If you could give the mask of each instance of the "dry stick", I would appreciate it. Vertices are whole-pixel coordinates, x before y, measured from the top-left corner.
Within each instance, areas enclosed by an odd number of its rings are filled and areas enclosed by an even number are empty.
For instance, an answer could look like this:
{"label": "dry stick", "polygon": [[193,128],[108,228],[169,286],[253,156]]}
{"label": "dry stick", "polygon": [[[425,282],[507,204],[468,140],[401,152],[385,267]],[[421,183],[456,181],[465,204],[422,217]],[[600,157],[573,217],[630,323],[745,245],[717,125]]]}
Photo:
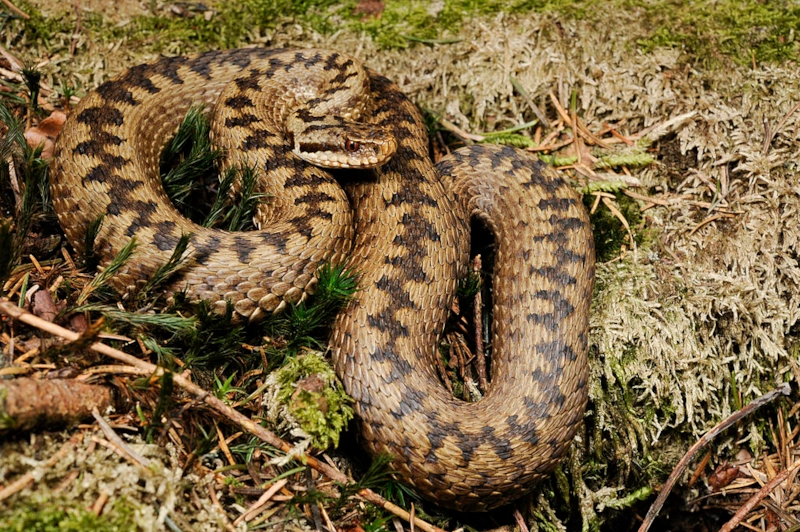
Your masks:
{"label": "dry stick", "polygon": [[70,57],[74,56],[78,41],[81,29],[82,19],[82,10],[80,5],[77,0],[73,3],[76,11],[76,26],[72,36],[70,47]]}
{"label": "dry stick", "polygon": [[719,213],[706,218],[695,226],[690,232],[688,236],[690,236],[706,225],[710,223],[719,219],[726,218],[730,218],[734,217],[734,214],[726,213]]}
{"label": "dry stick", "polygon": [[766,129],[764,142],[762,148],[762,156],[767,154],[772,143],[779,130],[783,127],[792,114],[794,114],[800,107],[800,102],[798,102],[783,118],[778,124],[774,130],[770,130],[768,123],[765,118],[765,125]]}
{"label": "dry stick", "polygon": [[[173,374],[173,382],[188,393],[195,396],[209,407],[246,431],[284,452],[289,453],[292,449],[291,445],[231,407],[202,388],[181,375]],[[20,308],[4,298],[0,300],[0,312],[29,325],[49,333],[71,341],[78,340],[79,334],[42,319]],[[101,343],[97,342],[91,345],[91,349],[116,360],[133,366],[148,374],[161,377],[167,370]],[[352,484],[347,476],[330,466],[311,456],[297,453],[293,457],[320,472],[335,481],[347,485]],[[390,502],[371,490],[365,488],[356,493],[369,502],[382,508],[407,521],[411,519],[410,513]],[[417,518],[417,526],[426,532],[444,532],[443,530]]]}
{"label": "dry stick", "polygon": [[440,119],[439,121],[444,128],[458,136],[464,139],[473,141],[477,142],[481,142],[485,140],[485,137],[483,136],[470,133],[460,128],[451,122],[445,119]]}
{"label": "dry stick", "polygon": [[800,461],[797,461],[789,468],[782,471],[769,482],[765,485],[738,510],[731,520],[722,527],[719,532],[732,532],[758,503],[760,502],[782,483],[786,481],[789,476],[800,467]]}
{"label": "dry stick", "polygon": [[103,432],[110,442],[123,451],[132,460],[145,469],[151,467],[151,461],[133,450],[114,430],[111,426],[99,412],[96,407],[92,409],[92,414]]}
{"label": "dry stick", "polygon": [[30,19],[29,15],[18,8],[13,4],[12,4],[10,0],[2,0],[5,5],[14,12],[18,15],[25,19]]}
{"label": "dry stick", "polygon": [[[478,284],[478,289],[474,299],[474,307],[475,347],[475,360],[480,390],[485,394],[488,388],[488,383],[483,342],[483,330],[482,313],[483,309],[482,292],[482,281]],[[482,264],[480,255],[476,255],[473,261],[473,272],[477,274],[480,280]]]}
{"label": "dry stick", "polygon": [[638,532],[647,532],[655,519],[667,498],[688,465],[705,446],[712,441],[723,431],[739,421],[759,408],[773,401],[781,395],[789,395],[791,386],[787,383],[782,383],[779,387],[753,400],[746,406],[736,412],[721,422],[700,438],[687,452],[677,465],[667,480],[657,498],[650,508]]}
{"label": "dry stick", "polygon": [[537,117],[542,125],[548,129],[550,126],[550,122],[546,116],[530,97],[528,93],[516,79],[511,75],[510,80],[516,91],[520,94]]}

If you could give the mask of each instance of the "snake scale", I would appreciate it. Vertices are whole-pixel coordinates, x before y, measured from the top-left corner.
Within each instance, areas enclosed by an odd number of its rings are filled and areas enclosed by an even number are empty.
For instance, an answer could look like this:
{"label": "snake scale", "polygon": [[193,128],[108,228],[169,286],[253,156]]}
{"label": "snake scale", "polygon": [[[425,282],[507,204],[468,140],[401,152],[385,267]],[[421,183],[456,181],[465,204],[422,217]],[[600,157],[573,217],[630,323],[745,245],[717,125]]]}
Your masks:
{"label": "snake scale", "polygon": [[[223,307],[230,300],[239,316],[253,321],[301,300],[315,289],[315,272],[322,261],[345,262],[360,272],[360,291],[337,318],[329,341],[335,367],[354,403],[364,445],[370,453],[390,452],[398,477],[422,495],[450,508],[483,512],[527,493],[535,482],[551,472],[565,452],[583,415],[587,399],[587,330],[594,271],[594,253],[588,217],[577,193],[535,156],[509,147],[479,145],[458,149],[434,166],[429,157],[427,131],[419,112],[396,85],[342,53],[319,50],[240,49],[165,59],[132,68],[89,94],[71,114],[57,139],[52,178],[54,207],[71,245],[81,251],[87,226],[101,214],[105,219],[95,245],[105,264],[134,236],[139,248],[114,281],[121,290],[135,290],[167,260],[182,233],[191,233],[189,264],[172,287]],[[159,154],[191,106],[204,103],[215,117],[211,138],[228,152],[228,165],[258,165],[268,197],[259,214],[263,230],[230,233],[196,226],[181,216],[167,198],[159,179]],[[497,245],[493,283],[492,380],[486,396],[476,404],[457,400],[443,387],[435,370],[436,347],[468,257],[470,216],[479,218],[493,231]],[[345,191],[324,168],[353,165],[364,167],[343,178]]]}

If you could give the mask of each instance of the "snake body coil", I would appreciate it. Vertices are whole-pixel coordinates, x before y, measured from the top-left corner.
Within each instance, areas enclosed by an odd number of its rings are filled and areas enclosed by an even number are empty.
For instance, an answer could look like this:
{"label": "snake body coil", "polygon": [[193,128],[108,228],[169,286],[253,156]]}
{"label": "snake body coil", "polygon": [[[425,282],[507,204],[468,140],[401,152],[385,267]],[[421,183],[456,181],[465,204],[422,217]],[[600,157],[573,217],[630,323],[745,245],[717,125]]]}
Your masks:
{"label": "snake body coil", "polygon": [[[354,401],[364,443],[371,453],[389,452],[400,477],[423,495],[449,507],[467,511],[487,510],[522,495],[553,469],[566,450],[583,415],[587,394],[587,329],[594,268],[593,245],[587,216],[579,196],[548,167],[531,155],[508,147],[475,146],[458,150],[434,167],[428,156],[427,131],[416,107],[389,80],[362,68],[350,56],[319,50],[280,51],[245,49],[166,59],[133,68],[90,94],[72,114],[57,139],[52,186],[56,213],[72,245],[81,250],[86,227],[100,215],[106,216],[96,246],[107,263],[133,236],[140,245],[127,267],[117,278],[120,289],[140,286],[167,259],[182,233],[191,233],[191,262],[175,287],[222,306],[230,299],[241,316],[254,320],[300,300],[315,287],[314,273],[321,261],[347,262],[359,271],[361,290],[337,319],[330,341],[335,367]],[[191,105],[216,105],[215,142],[230,152],[231,164],[258,165],[271,199],[260,214],[265,230],[237,234],[201,228],[185,220],[169,202],[158,180],[159,153]],[[468,217],[477,216],[495,233],[496,253],[493,287],[492,382],[485,398],[474,404],[454,399],[441,384],[435,370],[436,346],[468,255]],[[333,167],[352,164],[378,168],[354,176],[345,194],[326,172],[302,160]]]}

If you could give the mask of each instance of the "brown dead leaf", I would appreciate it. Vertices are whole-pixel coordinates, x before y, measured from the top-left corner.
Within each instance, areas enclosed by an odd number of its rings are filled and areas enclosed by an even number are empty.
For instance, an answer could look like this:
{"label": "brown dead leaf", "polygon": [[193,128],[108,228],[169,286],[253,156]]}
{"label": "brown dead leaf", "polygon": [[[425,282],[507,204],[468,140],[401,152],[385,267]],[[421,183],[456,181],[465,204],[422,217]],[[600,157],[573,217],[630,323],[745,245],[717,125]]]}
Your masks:
{"label": "brown dead leaf", "polygon": [[34,294],[33,309],[33,313],[45,320],[52,322],[58,314],[58,311],[54,303],[52,296],[48,290],[39,290]]}
{"label": "brown dead leaf", "polygon": [[709,484],[713,492],[717,492],[728,485],[739,476],[740,469],[739,466],[733,466],[727,463],[723,463],[715,469],[714,473],[708,479]]}
{"label": "brown dead leaf", "polygon": [[366,20],[379,18],[385,8],[384,2],[377,0],[360,0],[355,8],[354,7],[353,13],[362,15],[361,19]]}
{"label": "brown dead leaf", "polygon": [[35,148],[43,144],[42,157],[46,159],[52,158],[55,139],[60,131],[66,119],[66,114],[60,111],[53,111],[48,117],[41,121],[38,125],[27,130],[24,135],[28,143],[31,147]]}

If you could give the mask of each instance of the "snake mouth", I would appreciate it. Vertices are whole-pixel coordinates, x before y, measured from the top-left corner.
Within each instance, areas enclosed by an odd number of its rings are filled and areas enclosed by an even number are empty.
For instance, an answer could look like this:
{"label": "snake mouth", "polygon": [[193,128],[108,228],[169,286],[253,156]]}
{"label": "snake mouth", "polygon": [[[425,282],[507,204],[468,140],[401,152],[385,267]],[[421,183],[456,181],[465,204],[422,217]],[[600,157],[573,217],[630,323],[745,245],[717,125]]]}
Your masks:
{"label": "snake mouth", "polygon": [[367,124],[346,122],[333,124],[310,124],[301,132],[288,136],[294,145],[293,152],[303,160],[320,167],[332,169],[340,168],[369,169],[381,166],[390,160],[397,150],[397,141],[392,135],[377,126]]}
{"label": "snake mouth", "polygon": [[343,152],[339,150],[337,146],[332,146],[316,143],[301,143],[295,148],[294,153],[304,160],[319,167],[333,169],[341,168],[362,169],[370,169],[379,167],[388,162],[396,150],[396,145],[393,141],[389,143],[377,144],[371,147],[358,148],[360,153]]}

